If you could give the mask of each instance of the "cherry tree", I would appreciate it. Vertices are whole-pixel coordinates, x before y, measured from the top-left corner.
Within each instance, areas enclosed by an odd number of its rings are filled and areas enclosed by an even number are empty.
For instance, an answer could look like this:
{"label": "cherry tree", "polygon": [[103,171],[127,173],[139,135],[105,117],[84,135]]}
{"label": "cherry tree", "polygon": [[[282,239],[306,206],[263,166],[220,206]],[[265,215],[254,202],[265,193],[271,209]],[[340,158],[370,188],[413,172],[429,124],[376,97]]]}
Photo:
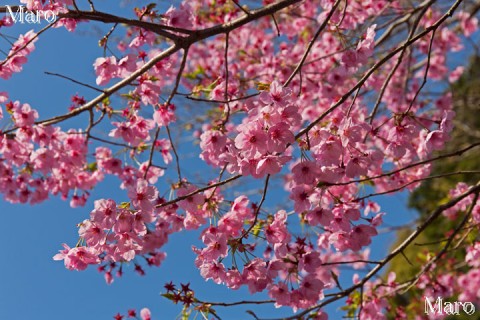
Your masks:
{"label": "cherry tree", "polygon": [[[40,30],[18,34],[1,49],[0,78],[14,83],[45,34],[106,24],[109,31],[98,37],[98,57],[87,66],[93,72],[90,84],[64,74],[50,74],[80,86],[56,117],[44,117],[33,101],[11,100],[8,92],[0,92],[1,117],[6,124],[0,135],[0,191],[9,203],[37,204],[57,195],[85,214],[78,226],[78,237],[74,232],[53,259],[62,261],[70,271],[97,267],[109,285],[125,272],[146,273],[148,267],[160,267],[169,254],[162,249],[172,234],[199,232],[201,244],[191,246],[196,258],[193,264],[204,279],[233,290],[245,287],[252,293],[265,293],[270,299],[214,302],[203,300],[201,293],[185,284],[166,283],[163,297],[183,306],[183,314],[201,314],[205,319],[221,319],[226,307],[263,304],[291,309],[287,319],[328,319],[325,307],[342,299],[346,316],[360,319],[407,318],[421,317],[394,303],[395,298],[414,287],[426,296],[454,297],[462,303],[480,303],[480,244],[477,231],[480,220],[479,185],[458,184],[418,227],[380,260],[370,259],[370,245],[383,226],[384,213],[376,200],[382,195],[414,191],[422,182],[448,175],[478,175],[480,171],[457,171],[430,177],[432,163],[478,151],[479,141],[446,153],[441,151],[448,142],[455,118],[449,84],[460,78],[466,66],[449,61],[475,42],[480,2],[472,0],[443,1],[361,0],[270,0],[256,1],[216,0],[176,2],[171,6],[132,0],[134,8],[116,15],[119,4],[111,2],[112,12],[98,10],[93,0],[23,0],[1,8],[0,35],[15,29],[22,13],[38,15],[43,21]],[[407,281],[396,281],[395,273],[383,274],[390,261],[398,256],[428,227],[438,220],[454,221],[439,250],[427,253],[417,274]],[[93,199],[93,208],[86,204],[90,196],[95,197],[95,186],[108,176],[118,177],[119,189],[108,199]],[[149,309],[121,311],[115,318],[151,318]],[[185,153],[192,152],[211,169],[192,174],[191,161]],[[342,265],[356,269],[355,276],[343,272]],[[250,311],[251,318],[260,319],[270,316]],[[80,128],[70,125],[74,119],[85,119]]]}

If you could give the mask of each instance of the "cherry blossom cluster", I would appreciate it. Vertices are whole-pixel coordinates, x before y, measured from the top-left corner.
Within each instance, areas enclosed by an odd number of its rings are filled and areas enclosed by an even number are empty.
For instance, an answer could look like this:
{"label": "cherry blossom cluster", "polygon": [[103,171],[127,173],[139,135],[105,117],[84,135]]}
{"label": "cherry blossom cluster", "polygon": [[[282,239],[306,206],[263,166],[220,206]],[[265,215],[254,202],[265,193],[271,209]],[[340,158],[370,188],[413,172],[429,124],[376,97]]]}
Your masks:
{"label": "cherry blossom cluster", "polygon": [[[0,164],[1,175],[0,190],[4,195],[5,199],[13,203],[29,203],[34,204],[47,200],[50,194],[59,195],[64,199],[68,199],[71,193],[70,202],[72,207],[84,206],[92,188],[104,179],[105,174],[117,175],[121,180],[123,188],[134,185],[138,179],[144,177],[151,183],[155,183],[159,177],[163,175],[164,170],[157,167],[149,167],[146,162],[137,167],[126,165],[118,158],[114,157],[111,149],[107,147],[97,147],[94,154],[96,162],[88,162],[88,155],[89,151],[87,133],[81,130],[70,129],[66,132],[57,127],[51,126],[45,126],[35,123],[39,113],[28,104],[9,100],[6,93],[0,93],[0,101],[5,107],[14,125],[18,127],[16,134],[4,134],[0,136],[1,146],[0,150],[3,160]],[[168,163],[171,159],[169,142],[165,140],[157,140],[154,146],[162,153],[164,161]],[[129,135],[124,133],[127,137],[138,136],[145,124],[138,123],[138,129]],[[113,129],[112,135],[118,134],[119,129]],[[143,121],[137,118],[137,122]]]}
{"label": "cherry blossom cluster", "polygon": [[[168,236],[176,227],[169,222],[173,219],[166,217],[172,214],[154,207],[158,202],[158,192],[155,187],[149,186],[145,180],[139,178],[135,185],[128,188],[128,194],[132,200],[132,204],[123,204],[117,205],[112,199],[104,199],[95,201],[95,207],[90,215],[90,219],[83,221],[79,228],[80,242],[86,245],[71,248],[64,244],[64,249],[53,258],[57,260],[64,260],[65,265],[68,269],[77,270],[83,270],[90,264],[102,264],[100,271],[105,272],[105,278],[108,284],[113,281],[112,272],[117,263],[132,261],[137,254],[144,255],[148,264],[158,266],[165,257],[165,253],[158,251],[168,240]],[[140,266],[136,264],[136,270],[140,275],[144,273]],[[121,276],[121,266],[117,275]]]}
{"label": "cherry blossom cluster", "polygon": [[[229,139],[219,130],[213,128],[204,132],[200,137],[202,151],[201,156],[206,162],[220,167],[227,166],[227,170],[231,173],[240,173],[245,176],[251,175],[257,179],[268,175],[277,174],[292,157],[284,154],[287,146],[295,142],[293,130],[299,127],[301,118],[296,108],[291,101],[291,92],[283,87],[276,80],[270,84],[270,91],[261,93],[259,100],[259,105],[252,105],[248,112],[248,116],[244,118],[244,122],[235,128],[237,132],[235,139]],[[222,154],[221,158],[216,156]]]}
{"label": "cherry blossom cluster", "polygon": [[[254,240],[258,237],[266,239],[266,246],[262,258],[258,257],[249,260],[250,255],[255,256],[257,246],[262,246],[257,241],[249,242],[244,227],[245,222],[254,220],[254,205],[251,209],[247,197],[241,196],[235,200],[228,212],[220,218],[216,227],[212,226],[203,231],[201,238],[205,248],[192,248],[198,255],[194,263],[200,270],[201,275],[206,279],[211,279],[216,283],[222,283],[234,290],[246,285],[251,293],[267,290],[269,296],[276,300],[276,306],[290,306],[295,310],[312,306],[323,297],[323,289],[332,287],[334,283],[331,272],[338,271],[334,266],[335,262],[350,261],[368,258],[368,250],[359,255],[354,253],[339,255],[328,250],[328,244],[322,248],[320,242],[317,246],[302,238],[293,238],[288,229],[287,222],[288,215],[283,209],[261,222],[262,236],[253,236]],[[236,262],[244,257],[248,258],[249,262],[240,270]],[[229,268],[225,264],[228,257],[232,262]],[[355,267],[360,269],[363,265],[359,263]],[[361,231],[357,231],[358,237],[361,237]]]}
{"label": "cherry blossom cluster", "polygon": [[[21,72],[25,63],[27,63],[28,59],[27,57],[35,50],[35,42],[37,41],[37,37],[36,33],[32,29],[25,34],[20,36],[17,41],[14,42],[8,54],[8,58],[0,62],[0,78],[5,79],[10,79],[12,76],[12,74]],[[5,22],[4,26],[10,25],[10,22]]]}
{"label": "cherry blossom cluster", "polygon": [[[455,220],[458,216],[458,214],[462,212],[466,212],[468,208],[472,205],[473,200],[475,197],[474,195],[470,195],[464,198],[457,203],[453,207],[449,208],[442,213],[450,219]],[[464,193],[468,191],[472,186],[467,185],[466,183],[461,182],[456,185],[457,186],[449,191],[449,196],[452,198],[459,196]],[[473,219],[476,223],[480,223],[480,204],[474,204],[471,214]]]}

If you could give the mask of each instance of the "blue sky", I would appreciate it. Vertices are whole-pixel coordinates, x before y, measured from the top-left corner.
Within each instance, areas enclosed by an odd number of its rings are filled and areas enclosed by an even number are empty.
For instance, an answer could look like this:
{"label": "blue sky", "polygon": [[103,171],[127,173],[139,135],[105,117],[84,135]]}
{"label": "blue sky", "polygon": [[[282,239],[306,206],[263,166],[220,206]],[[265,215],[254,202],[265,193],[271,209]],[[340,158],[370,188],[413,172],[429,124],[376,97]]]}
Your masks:
{"label": "blue sky", "polygon": [[[175,283],[190,282],[199,299],[215,301],[233,301],[247,299],[264,299],[265,295],[251,296],[247,290],[232,291],[203,280],[193,265],[194,256],[191,250],[191,245],[198,242],[198,232],[173,235],[165,248],[168,258],[160,268],[148,268],[146,277],[137,276],[130,267],[121,279],[117,279],[112,285],[106,285],[101,274],[93,268],[80,272],[65,270],[63,263],[52,260],[52,256],[60,249],[63,242],[74,245],[77,239],[76,224],[88,217],[94,198],[112,198],[120,202],[125,199],[125,192],[119,189],[117,178],[108,178],[93,191],[85,208],[71,209],[68,203],[55,198],[40,205],[12,205],[0,199],[0,213],[2,220],[0,238],[3,252],[0,265],[0,319],[14,319],[19,320],[42,319],[58,320],[109,319],[117,312],[125,313],[127,309],[149,307],[155,319],[174,319],[181,309],[160,296],[164,284],[171,280]],[[7,91],[11,99],[29,103],[40,112],[41,119],[66,112],[72,95],[78,93],[88,99],[94,97],[96,93],[62,79],[46,75],[45,71],[60,73],[91,84],[95,81],[92,64],[95,58],[102,55],[102,49],[97,46],[99,35],[92,32],[69,33],[62,29],[48,31],[36,44],[36,49],[30,57],[24,72],[17,74],[9,81],[0,80],[0,91]],[[415,217],[415,212],[406,209],[406,194],[399,194],[394,196],[384,197],[379,201],[383,211],[387,211],[386,224],[396,225]],[[372,249],[373,258],[380,258],[388,249],[394,237],[390,234],[378,236]],[[255,306],[258,315],[269,317],[286,315],[289,310],[281,309],[272,312],[272,307]],[[243,311],[248,308],[219,311],[229,319],[246,319],[247,315]],[[190,156],[188,160],[188,171],[194,174],[204,169],[198,159]],[[5,31],[9,36],[30,30],[31,26],[16,26]],[[270,199],[285,195],[280,190],[268,195],[266,206],[270,204]],[[74,127],[86,127],[81,118],[69,123]],[[191,155],[198,151],[197,146],[180,150]],[[0,39],[0,49],[7,49],[8,45]],[[98,8],[106,7],[106,1],[98,1]],[[12,4],[1,0],[0,4]],[[103,30],[107,30],[104,26],[98,25]],[[159,187],[161,192],[167,189]],[[329,309],[335,310],[338,305]]]}

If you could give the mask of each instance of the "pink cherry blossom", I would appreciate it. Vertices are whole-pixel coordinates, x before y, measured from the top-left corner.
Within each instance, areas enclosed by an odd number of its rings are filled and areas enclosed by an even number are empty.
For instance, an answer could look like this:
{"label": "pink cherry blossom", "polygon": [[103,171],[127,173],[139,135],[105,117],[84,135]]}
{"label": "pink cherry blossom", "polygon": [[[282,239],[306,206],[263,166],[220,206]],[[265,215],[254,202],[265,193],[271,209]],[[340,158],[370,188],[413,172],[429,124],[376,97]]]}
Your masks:
{"label": "pink cherry blossom", "polygon": [[115,77],[118,69],[117,62],[115,57],[107,57],[105,58],[97,58],[93,64],[97,76],[96,81],[97,85],[104,85],[108,83],[113,77]]}

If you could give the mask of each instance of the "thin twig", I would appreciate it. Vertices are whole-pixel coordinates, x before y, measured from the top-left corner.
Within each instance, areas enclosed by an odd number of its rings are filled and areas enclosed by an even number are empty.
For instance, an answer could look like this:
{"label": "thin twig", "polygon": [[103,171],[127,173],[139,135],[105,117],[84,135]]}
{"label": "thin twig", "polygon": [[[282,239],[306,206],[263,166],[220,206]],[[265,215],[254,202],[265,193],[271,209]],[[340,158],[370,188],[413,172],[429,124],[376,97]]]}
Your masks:
{"label": "thin twig", "polygon": [[290,76],[284,84],[283,86],[286,87],[289,85],[297,73],[299,72],[303,65],[309,53],[317,39],[321,33],[325,28],[333,15],[341,0],[337,0],[333,6],[329,13],[323,22],[317,30],[315,34],[309,43],[300,61]]}
{"label": "thin twig", "polygon": [[224,60],[224,67],[225,77],[224,100],[226,101],[226,105],[227,111],[225,115],[225,119],[223,120],[222,125],[224,126],[228,123],[231,111],[229,102],[227,101],[229,100],[228,95],[229,75],[228,64],[228,58],[229,38],[229,33],[228,31],[225,35],[226,37],[225,41]]}
{"label": "thin twig", "polygon": [[257,301],[253,300],[246,300],[234,302],[207,302],[196,299],[198,303],[206,304],[214,306],[227,307],[240,305],[253,304],[268,304],[275,303],[275,300],[261,300]]}
{"label": "thin twig", "polygon": [[237,2],[237,0],[232,0],[233,3],[241,10],[248,15],[252,14],[251,13]]}
{"label": "thin twig", "polygon": [[44,73],[48,75],[59,77],[70,81],[72,82],[88,88],[96,91],[102,93],[104,93],[104,91],[98,88],[85,83],[79,81],[67,76],[61,74],[45,71]]}
{"label": "thin twig", "polygon": [[244,231],[242,235],[238,238],[239,241],[249,234],[249,232],[253,229],[256,224],[258,220],[258,216],[261,208],[266,198],[266,197],[270,175],[268,173],[265,179],[264,187],[262,197],[259,204],[256,209],[254,213],[254,220],[248,229]]}
{"label": "thin twig", "polygon": [[413,106],[413,105],[421,91],[427,82],[428,70],[429,72],[430,65],[432,48],[436,30],[433,30],[429,44],[427,56],[427,60],[426,67],[422,83],[416,92],[408,108],[405,112],[405,114],[408,114]]}
{"label": "thin twig", "polygon": [[176,164],[178,179],[179,184],[182,180],[182,178],[180,166],[180,162],[178,154],[172,138],[170,130],[168,125],[167,124],[166,128],[168,136],[171,146],[173,152],[176,160]]}
{"label": "thin twig", "polygon": [[174,204],[178,202],[186,199],[201,192],[227,184],[242,177],[243,176],[239,174],[239,175],[234,176],[219,182],[211,184],[205,187],[196,190],[186,195],[178,197],[169,201],[156,205],[156,208],[160,208]]}

